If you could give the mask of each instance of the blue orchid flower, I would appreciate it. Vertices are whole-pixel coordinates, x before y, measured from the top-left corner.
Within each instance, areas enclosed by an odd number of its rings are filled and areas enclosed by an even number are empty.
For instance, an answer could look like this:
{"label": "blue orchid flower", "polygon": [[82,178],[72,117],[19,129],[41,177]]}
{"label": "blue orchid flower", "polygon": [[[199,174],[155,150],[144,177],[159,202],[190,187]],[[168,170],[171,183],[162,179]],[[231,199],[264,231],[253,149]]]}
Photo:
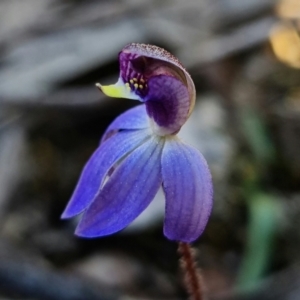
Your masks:
{"label": "blue orchid flower", "polygon": [[119,54],[120,72],[119,80],[116,84],[107,86],[97,85],[103,93],[109,96],[139,100],[142,104],[127,111],[115,119],[105,132],[100,145],[85,166],[75,190],[61,218],[69,218],[84,212],[75,232],[78,236],[89,237],[97,237],[112,234],[123,229],[145,210],[155,196],[160,186],[162,186],[166,200],[164,227],[164,235],[171,240],[186,242],[191,242],[197,239],[202,233],[207,223],[211,212],[213,191],[210,171],[204,158],[198,150],[184,143],[176,135],[191,113],[195,103],[195,89],[193,81],[178,59],[165,50],[155,46],[132,43],[123,48]]}

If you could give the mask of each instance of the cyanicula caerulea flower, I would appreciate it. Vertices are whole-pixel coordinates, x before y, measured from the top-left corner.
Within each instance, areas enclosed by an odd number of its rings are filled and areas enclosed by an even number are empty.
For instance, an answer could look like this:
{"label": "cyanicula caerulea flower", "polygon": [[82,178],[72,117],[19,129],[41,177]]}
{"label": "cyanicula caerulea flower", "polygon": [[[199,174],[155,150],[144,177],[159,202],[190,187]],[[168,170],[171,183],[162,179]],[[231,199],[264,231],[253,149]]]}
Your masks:
{"label": "cyanicula caerulea flower", "polygon": [[95,237],[108,235],[123,229],[145,210],[155,196],[161,184],[166,198],[164,229],[164,235],[171,240],[186,242],[192,242],[200,236],[206,226],[212,207],[212,185],[211,176],[206,162],[199,151],[181,141],[176,135],[191,113],[195,102],[195,87],[190,76],[178,60],[168,52],[156,46],[135,43],[127,45],[119,54],[120,74],[117,84],[107,86],[97,85],[103,93],[109,96],[139,100],[143,104],[128,110],[115,119],[105,132],[100,145],[85,166],[73,195],[61,218],[68,218],[84,212],[76,230],[76,234],[85,237]]}

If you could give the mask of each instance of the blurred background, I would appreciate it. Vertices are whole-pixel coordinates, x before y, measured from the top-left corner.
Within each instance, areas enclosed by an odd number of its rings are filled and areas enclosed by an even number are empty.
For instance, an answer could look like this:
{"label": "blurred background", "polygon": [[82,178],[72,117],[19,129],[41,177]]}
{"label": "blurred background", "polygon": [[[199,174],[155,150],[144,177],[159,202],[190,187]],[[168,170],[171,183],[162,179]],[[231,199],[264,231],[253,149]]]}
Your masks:
{"label": "blurred background", "polygon": [[0,0],[0,299],[63,300],[187,299],[178,265],[177,245],[163,237],[164,200],[161,192],[145,213],[123,232],[108,237],[91,240],[77,238],[73,234],[78,219],[63,221],[59,218],[71,195],[83,166],[98,144],[104,129],[116,116],[137,102],[121,99],[117,100],[105,97],[94,86],[95,82],[114,83],[118,77],[118,52],[129,42],[151,43],[165,48],[178,57],[191,73],[197,87],[197,104],[191,117],[180,133],[182,138],[200,149],[208,161],[213,175],[215,194],[214,210],[204,235],[194,244],[208,299],[246,300],[296,300],[300,299],[300,106],[300,0],[163,0],[83,0]]}

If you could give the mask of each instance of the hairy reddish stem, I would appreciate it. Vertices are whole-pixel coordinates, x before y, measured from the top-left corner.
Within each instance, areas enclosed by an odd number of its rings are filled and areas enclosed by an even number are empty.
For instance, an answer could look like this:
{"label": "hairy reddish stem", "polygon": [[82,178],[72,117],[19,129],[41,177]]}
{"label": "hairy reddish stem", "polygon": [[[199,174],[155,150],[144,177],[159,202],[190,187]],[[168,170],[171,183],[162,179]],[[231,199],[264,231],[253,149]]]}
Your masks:
{"label": "hairy reddish stem", "polygon": [[180,261],[180,265],[182,272],[184,276],[184,283],[187,291],[190,297],[190,300],[204,300],[202,288],[202,284],[200,274],[197,268],[195,260],[195,253],[190,244],[182,242],[180,242],[178,246],[178,251],[181,256]]}

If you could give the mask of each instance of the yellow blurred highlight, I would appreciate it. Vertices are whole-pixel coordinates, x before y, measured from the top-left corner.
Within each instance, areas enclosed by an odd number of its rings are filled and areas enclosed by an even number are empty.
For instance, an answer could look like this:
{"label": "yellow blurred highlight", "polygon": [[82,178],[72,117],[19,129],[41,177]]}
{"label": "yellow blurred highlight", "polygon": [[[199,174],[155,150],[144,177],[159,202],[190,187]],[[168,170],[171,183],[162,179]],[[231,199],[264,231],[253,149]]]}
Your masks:
{"label": "yellow blurred highlight", "polygon": [[[270,42],[275,55],[279,60],[288,65],[294,68],[300,68],[300,40],[299,33],[294,25],[290,22],[282,22],[277,25],[271,30],[270,35]],[[298,0],[298,1],[300,5],[300,0]]]}
{"label": "yellow blurred highlight", "polygon": [[300,0],[282,0],[281,2],[280,0],[275,9],[278,16],[282,18],[293,19],[300,19]]}

